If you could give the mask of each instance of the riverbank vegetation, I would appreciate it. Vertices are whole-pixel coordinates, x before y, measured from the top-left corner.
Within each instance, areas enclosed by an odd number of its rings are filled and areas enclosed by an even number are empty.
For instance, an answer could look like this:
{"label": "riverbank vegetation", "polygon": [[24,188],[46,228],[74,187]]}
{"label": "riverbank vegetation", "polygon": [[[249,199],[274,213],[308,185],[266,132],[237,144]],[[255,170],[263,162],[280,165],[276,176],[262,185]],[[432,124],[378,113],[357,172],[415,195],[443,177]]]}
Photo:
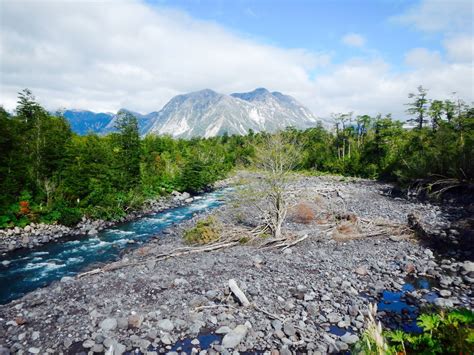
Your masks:
{"label": "riverbank vegetation", "polygon": [[[410,333],[399,330],[383,330],[380,322],[376,323],[374,319],[376,311],[376,308],[371,307],[369,313],[366,329],[361,340],[355,345],[354,350],[355,354],[462,354],[470,354],[474,348],[474,314],[471,310],[465,309],[460,309],[448,311],[440,310],[437,312],[429,312],[421,314],[416,321],[420,329],[420,333]],[[370,311],[374,311],[372,315]]]}
{"label": "riverbank vegetation", "polygon": [[[137,119],[126,112],[119,113],[116,120],[116,131],[105,136],[91,134],[80,136],[73,133],[66,119],[59,115],[52,115],[39,105],[28,89],[20,93],[16,112],[13,116],[0,108],[0,227],[23,226],[31,222],[74,224],[84,215],[94,218],[116,219],[142,204],[145,199],[177,190],[195,193],[206,188],[236,167],[249,167],[259,151],[268,139],[269,134],[249,132],[246,136],[225,136],[210,138],[174,139],[169,136],[139,136]],[[281,133],[286,142],[297,147],[298,156],[292,157],[292,168],[300,171],[323,172],[387,180],[405,184],[421,180],[438,191],[462,184],[471,184],[474,176],[474,108],[459,100],[429,100],[426,90],[420,87],[416,94],[411,94],[407,112],[414,116],[415,128],[409,129],[389,115],[372,117],[367,115],[354,117],[351,113],[334,114],[334,128],[329,130],[320,125],[303,131],[290,128]]]}

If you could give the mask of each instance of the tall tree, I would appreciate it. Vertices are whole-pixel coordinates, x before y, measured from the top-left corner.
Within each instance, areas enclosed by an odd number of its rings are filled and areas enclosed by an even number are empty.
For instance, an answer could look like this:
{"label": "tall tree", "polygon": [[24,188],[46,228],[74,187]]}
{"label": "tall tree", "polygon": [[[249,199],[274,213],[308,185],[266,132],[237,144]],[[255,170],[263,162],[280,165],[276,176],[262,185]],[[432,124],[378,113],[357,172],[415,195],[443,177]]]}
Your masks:
{"label": "tall tree", "polygon": [[133,187],[137,185],[140,180],[140,138],[137,118],[128,112],[122,110],[118,115],[115,127],[118,131],[117,137],[118,149],[119,147],[118,156],[119,159],[118,164],[121,174],[121,180],[124,186]]}
{"label": "tall tree", "polygon": [[408,108],[406,112],[410,114],[416,117],[407,121],[411,122],[415,122],[420,130],[427,121],[425,115],[427,108],[428,99],[427,98],[427,90],[420,85],[417,89],[418,93],[409,93],[408,97],[414,100],[406,105],[410,108]]}
{"label": "tall tree", "polygon": [[432,100],[430,104],[429,110],[428,112],[431,119],[433,130],[435,130],[438,128],[442,118],[441,119],[444,109],[444,105],[443,101],[439,100]]}

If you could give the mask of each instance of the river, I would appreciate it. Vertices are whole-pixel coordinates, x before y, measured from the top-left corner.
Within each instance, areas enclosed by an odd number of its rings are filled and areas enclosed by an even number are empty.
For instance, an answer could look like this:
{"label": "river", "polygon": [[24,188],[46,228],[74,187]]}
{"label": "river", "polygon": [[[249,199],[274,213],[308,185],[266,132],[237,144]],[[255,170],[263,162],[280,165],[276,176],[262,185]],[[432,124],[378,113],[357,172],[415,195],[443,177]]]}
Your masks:
{"label": "river", "polygon": [[138,220],[111,227],[100,232],[95,236],[80,236],[64,238],[57,242],[46,244],[33,249],[21,249],[10,253],[0,260],[0,304],[4,304],[38,288],[46,286],[66,276],[73,276],[93,265],[117,260],[124,250],[138,247],[174,224],[191,219],[195,214],[222,206],[225,189],[203,194],[199,199],[185,206],[171,209],[143,217]]}

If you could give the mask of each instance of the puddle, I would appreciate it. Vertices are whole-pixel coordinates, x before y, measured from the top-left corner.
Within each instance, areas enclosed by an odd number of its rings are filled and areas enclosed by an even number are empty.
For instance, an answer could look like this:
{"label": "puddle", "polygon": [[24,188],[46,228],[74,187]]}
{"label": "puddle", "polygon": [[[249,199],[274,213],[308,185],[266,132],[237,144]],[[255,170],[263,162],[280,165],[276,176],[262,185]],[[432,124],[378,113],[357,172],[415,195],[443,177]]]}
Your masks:
{"label": "puddle", "polygon": [[[400,329],[400,328],[406,332],[419,333],[423,330],[415,323],[419,314],[419,306],[412,304],[418,301],[414,298],[409,296],[408,293],[418,290],[428,290],[437,285],[435,280],[427,278],[417,278],[410,276],[405,279],[406,282],[403,286],[401,291],[390,291],[386,290],[382,292],[381,298],[377,305],[378,311],[381,312],[386,312],[386,316],[380,318],[385,326],[394,329]],[[421,297],[428,302],[433,302],[439,295],[433,291],[426,293]]]}

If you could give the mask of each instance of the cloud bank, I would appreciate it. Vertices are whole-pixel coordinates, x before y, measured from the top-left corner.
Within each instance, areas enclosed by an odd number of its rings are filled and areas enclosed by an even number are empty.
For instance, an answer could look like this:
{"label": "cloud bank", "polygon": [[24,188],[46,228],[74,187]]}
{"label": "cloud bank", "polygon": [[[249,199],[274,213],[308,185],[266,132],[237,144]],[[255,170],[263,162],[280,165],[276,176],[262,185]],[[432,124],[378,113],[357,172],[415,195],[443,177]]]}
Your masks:
{"label": "cloud bank", "polygon": [[[450,32],[443,42],[445,54],[418,47],[406,54],[405,61],[410,70],[403,72],[395,71],[381,58],[352,59],[342,63],[333,63],[329,53],[316,53],[301,49],[288,49],[264,44],[237,34],[214,23],[199,21],[181,12],[154,6],[138,1],[102,1],[98,2],[22,1],[1,1],[0,74],[0,104],[9,109],[15,108],[18,91],[28,86],[48,109],[67,108],[79,108],[100,111],[115,111],[123,106],[142,113],[159,110],[173,95],[207,88],[226,93],[247,91],[259,87],[281,91],[294,96],[319,116],[326,117],[332,112],[352,111],[371,114],[391,112],[402,117],[407,94],[421,84],[430,89],[430,97],[445,97],[456,90],[465,100],[473,101],[472,34]],[[361,47],[365,44],[365,38],[353,33],[343,41],[348,45]],[[427,25],[409,12],[400,21],[425,29]]]}

